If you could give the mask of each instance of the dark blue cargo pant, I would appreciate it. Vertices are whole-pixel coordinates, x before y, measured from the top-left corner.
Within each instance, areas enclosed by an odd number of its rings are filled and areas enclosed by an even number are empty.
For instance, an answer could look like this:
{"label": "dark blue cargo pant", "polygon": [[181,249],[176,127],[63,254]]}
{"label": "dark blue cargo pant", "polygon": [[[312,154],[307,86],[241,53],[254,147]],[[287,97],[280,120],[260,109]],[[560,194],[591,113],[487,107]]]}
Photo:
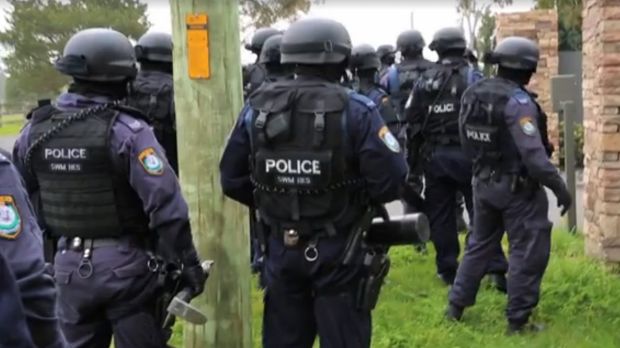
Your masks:
{"label": "dark blue cargo pant", "polygon": [[263,347],[268,348],[311,348],[318,333],[321,348],[370,348],[371,328],[371,316],[370,311],[357,310],[354,304],[356,290],[363,275],[361,253],[351,266],[341,266],[341,259],[346,241],[344,236],[320,239],[317,247],[319,254],[317,261],[309,262],[304,257],[304,249],[286,249],[281,238],[275,237],[269,238],[268,249],[263,276],[266,284],[264,301],[265,305],[263,323]]}
{"label": "dark blue cargo pant", "polygon": [[63,332],[72,348],[109,348],[113,334],[116,348],[166,348],[164,334],[155,319],[154,306],[158,291],[156,275],[148,270],[147,263],[149,257],[143,249],[124,241],[116,246],[105,246],[93,249],[91,258],[93,273],[86,278],[87,273],[78,271],[84,253],[77,251],[67,250],[62,240],[55,258],[55,276],[59,292],[59,315]]}
{"label": "dark blue cargo pant", "polygon": [[[458,267],[458,258],[460,250],[455,212],[457,207],[456,198],[458,192],[462,193],[470,219],[475,222],[474,211],[472,204],[472,162],[466,159],[460,147],[437,147],[429,159],[424,165],[425,189],[425,207],[424,211],[429,219],[431,234],[430,238],[436,248],[436,265],[438,274],[455,274]],[[492,260],[488,264],[487,273],[505,273],[508,268],[507,262],[501,247],[501,243],[497,243],[494,247]]]}
{"label": "dark blue cargo pant", "polygon": [[511,193],[511,180],[509,176],[503,176],[500,181],[488,180],[474,180],[475,214],[474,230],[469,247],[466,251],[458,271],[456,279],[449,296],[449,302],[462,307],[472,306],[475,302],[476,296],[481,280],[485,274],[486,266],[495,256],[495,248],[507,230],[510,249],[508,280],[508,303],[506,313],[509,322],[519,325],[527,322],[532,311],[538,303],[542,278],[548,263],[550,252],[550,238],[552,225],[548,219],[548,201],[544,189],[525,190],[515,193]]}

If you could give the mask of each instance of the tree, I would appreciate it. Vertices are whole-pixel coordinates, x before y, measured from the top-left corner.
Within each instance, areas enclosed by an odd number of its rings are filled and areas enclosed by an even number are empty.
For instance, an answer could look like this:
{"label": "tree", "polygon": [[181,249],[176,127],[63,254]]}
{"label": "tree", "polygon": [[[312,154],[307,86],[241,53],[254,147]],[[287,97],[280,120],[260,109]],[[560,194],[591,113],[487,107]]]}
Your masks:
{"label": "tree", "polygon": [[7,0],[13,9],[7,16],[8,29],[0,33],[0,42],[9,52],[4,60],[10,77],[10,86],[14,90],[7,94],[18,101],[22,98],[41,98],[50,97],[58,92],[70,80],[53,69],[53,63],[62,53],[63,48],[68,39],[79,30],[91,27],[107,27],[115,29],[135,39],[144,33],[150,25],[146,16],[147,5],[136,0]]}
{"label": "tree", "polygon": [[511,0],[457,0],[457,11],[461,17],[460,21],[465,33],[468,43],[470,49],[477,51],[477,47],[478,41],[476,37],[482,18],[486,15],[491,13],[493,7],[503,7],[507,5],[511,5],[513,1]]}
{"label": "tree", "polygon": [[[490,8],[487,9],[485,13],[480,20],[480,25],[478,29],[476,41],[476,54],[481,61],[485,53],[493,50],[495,45],[494,30],[495,32],[495,15],[492,13]],[[484,76],[489,76],[492,69],[492,65],[485,64],[483,70]]]}
{"label": "tree", "polygon": [[577,51],[581,50],[582,40],[582,0],[536,0],[536,9],[557,9],[558,14],[559,46],[559,50],[564,51]]}
{"label": "tree", "polygon": [[250,27],[258,28],[268,26],[273,24],[280,20],[287,19],[293,19],[302,13],[306,13],[310,8],[312,0],[242,0],[240,6],[240,12],[243,17],[251,18],[251,24],[247,23],[243,25],[243,29]]}

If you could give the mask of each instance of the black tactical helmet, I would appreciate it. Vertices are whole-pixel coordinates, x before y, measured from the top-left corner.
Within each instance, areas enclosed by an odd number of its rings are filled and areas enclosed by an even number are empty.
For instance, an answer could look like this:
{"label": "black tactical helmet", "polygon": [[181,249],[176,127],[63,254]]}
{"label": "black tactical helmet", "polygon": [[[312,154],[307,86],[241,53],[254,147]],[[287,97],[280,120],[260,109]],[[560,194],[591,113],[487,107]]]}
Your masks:
{"label": "black tactical helmet", "polygon": [[97,28],[83,30],[73,35],[66,44],[61,58],[56,61],[55,68],[62,73],[81,80],[103,82],[116,82],[135,77],[137,72],[134,49],[128,39],[121,33],[111,29]]}
{"label": "black tactical helmet", "polygon": [[401,52],[408,51],[422,51],[425,46],[425,41],[422,36],[420,32],[416,30],[408,30],[399,34],[397,41],[397,50]]}
{"label": "black tactical helmet", "polygon": [[168,63],[172,63],[172,38],[170,34],[159,32],[148,32],[139,39],[135,47],[136,57],[138,61],[146,61]]}
{"label": "black tactical helmet", "polygon": [[537,44],[533,41],[527,38],[514,36],[505,38],[499,42],[492,53],[487,53],[485,56],[485,62],[491,64],[496,64],[502,67],[519,70],[536,71],[537,66],[539,59],[539,49]]}
{"label": "black tactical helmet", "polygon": [[278,34],[270,37],[264,42],[260,55],[259,59],[259,63],[264,64],[269,63],[273,64],[274,63],[280,63],[281,57],[281,50],[282,34]]}
{"label": "black tactical helmet", "polygon": [[295,22],[286,30],[282,38],[281,51],[281,63],[287,63],[317,65],[343,63],[350,57],[351,51],[351,40],[348,32],[342,24],[336,21],[329,19],[311,18],[309,19],[302,19]]}
{"label": "black tactical helmet", "polygon": [[379,69],[381,65],[379,58],[376,52],[372,46],[367,44],[360,44],[362,45],[355,46],[352,50],[350,62],[350,70],[354,73],[358,70],[364,70]]}
{"label": "black tactical helmet", "polygon": [[450,27],[441,29],[434,34],[433,40],[428,48],[440,54],[443,52],[450,50],[465,50],[467,45],[463,32],[460,28]]}
{"label": "black tactical helmet", "polygon": [[382,59],[387,56],[389,55],[393,55],[397,52],[396,51],[393,45],[387,44],[383,44],[385,45],[381,45],[378,47],[376,52],[379,58]]}
{"label": "black tactical helmet", "polygon": [[259,28],[254,34],[252,38],[250,43],[245,45],[246,49],[256,54],[260,54],[263,46],[266,40],[273,35],[282,34],[279,30],[271,28]]}

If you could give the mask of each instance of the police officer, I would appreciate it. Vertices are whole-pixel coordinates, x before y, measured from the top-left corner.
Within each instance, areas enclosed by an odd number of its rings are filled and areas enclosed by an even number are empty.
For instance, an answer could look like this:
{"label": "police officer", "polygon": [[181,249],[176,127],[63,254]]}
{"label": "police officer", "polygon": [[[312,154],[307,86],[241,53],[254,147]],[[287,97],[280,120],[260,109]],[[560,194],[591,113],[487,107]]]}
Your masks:
{"label": "police officer", "polygon": [[448,318],[460,320],[464,308],[474,304],[480,281],[485,271],[485,266],[494,255],[496,247],[506,230],[510,247],[510,267],[508,275],[508,303],[506,311],[509,333],[541,329],[539,325],[529,323],[529,318],[539,299],[541,281],[549,260],[552,223],[548,219],[548,202],[543,185],[553,191],[564,214],[571,204],[571,197],[561,177],[549,159],[552,150],[547,137],[546,116],[536,101],[534,95],[525,88],[537,67],[539,56],[539,50],[536,44],[528,39],[520,37],[508,37],[501,41],[487,58],[486,63],[499,65],[497,77],[484,80],[474,85],[464,94],[460,120],[461,135],[464,149],[474,160],[474,192],[476,213],[471,246],[465,253],[449,298]]}
{"label": "police officer", "polygon": [[245,99],[264,82],[266,74],[265,68],[260,62],[260,55],[265,41],[270,37],[274,35],[281,34],[281,32],[272,28],[259,28],[254,34],[249,44],[246,44],[245,48],[256,55],[256,62],[243,68],[244,99]]}
{"label": "police officer", "polygon": [[168,161],[175,173],[178,173],[178,158],[173,86],[172,39],[170,34],[157,32],[148,32],[141,37],[135,47],[136,57],[140,64],[140,71],[132,85],[129,104],[143,112],[147,117],[159,142],[165,151]]}
{"label": "police officer", "polygon": [[372,292],[359,289],[377,289],[375,280],[367,277],[374,273],[364,266],[362,260],[367,254],[367,261],[386,260],[384,255],[374,258],[358,246],[359,227],[367,226],[371,205],[396,200],[407,170],[398,142],[389,131],[371,100],[341,86],[339,82],[351,54],[351,39],[344,26],[332,20],[315,18],[301,20],[292,24],[282,38],[282,64],[296,64],[296,79],[267,84],[254,93],[242,111],[232,132],[220,163],[222,189],[227,196],[249,206],[257,206],[265,239],[266,260],[264,274],[266,286],[263,326],[263,347],[312,347],[318,331],[321,347],[370,347]]}
{"label": "police officer", "polygon": [[391,96],[396,108],[397,112],[402,115],[404,111],[405,104],[412,90],[415,83],[423,72],[434,66],[434,64],[423,57],[423,50],[425,46],[425,42],[420,32],[416,30],[408,30],[401,33],[397,39],[397,50],[401,52],[401,62],[391,67],[388,71],[387,76],[384,80],[386,90]]}
{"label": "police officer", "polygon": [[[407,116],[411,127],[415,129],[416,136],[409,141],[419,147],[412,150],[413,156],[419,156],[424,159],[422,164],[425,181],[425,205],[424,210],[429,219],[431,231],[431,238],[436,250],[436,263],[438,277],[448,285],[452,284],[458,267],[457,259],[460,251],[455,215],[457,192],[461,192],[464,196],[469,215],[473,217],[472,204],[471,173],[472,161],[461,151],[458,126],[458,118],[461,96],[467,87],[482,76],[470,67],[464,57],[466,42],[462,31],[457,28],[443,28],[436,33],[429,48],[437,52],[439,59],[437,67],[426,71],[416,84],[408,103]],[[496,258],[489,268],[489,272],[497,275],[498,281],[503,283],[503,276],[506,271],[507,265],[499,242],[496,246]]]}
{"label": "police officer", "polygon": [[139,112],[114,102],[126,97],[128,84],[137,74],[134,50],[127,38],[115,30],[94,28],[80,31],[70,38],[55,66],[61,73],[74,77],[68,93],[62,94],[53,105],[45,105],[32,111],[30,121],[23,130],[16,145],[15,156],[31,192],[40,191],[41,213],[48,231],[59,239],[54,268],[59,294],[59,312],[64,333],[71,347],[108,347],[113,333],[116,348],[135,347],[167,347],[153,304],[159,292],[157,266],[160,262],[150,250],[154,250],[166,260],[182,266],[181,280],[197,295],[203,291],[204,277],[191,237],[187,205],[182,197],[177,179],[152,131]]}
{"label": "police officer", "polygon": [[258,62],[265,68],[266,74],[264,82],[268,83],[275,82],[282,80],[292,79],[294,77],[293,66],[289,64],[283,64],[280,62],[281,58],[281,48],[282,34],[277,34],[268,38],[264,43]]}
{"label": "police officer", "polygon": [[[3,279],[0,283],[4,290],[10,290],[10,283],[4,281],[13,274],[17,287],[16,292],[18,296],[11,299],[5,297],[4,291],[0,299],[1,317],[5,316],[4,311],[10,311],[11,306],[18,311],[17,317],[2,321],[6,326],[16,325],[11,335],[21,335],[19,322],[23,320],[25,325],[25,336],[28,341],[33,340],[29,345],[7,344],[6,347],[35,347],[58,348],[68,347],[64,337],[61,332],[59,323],[55,312],[57,295],[52,276],[48,272],[43,257],[42,234],[22,182],[20,175],[7,158],[0,154],[0,254],[3,262],[11,270],[5,270],[2,275]],[[0,342],[6,337],[0,336]]]}
{"label": "police officer", "polygon": [[385,45],[380,45],[377,49],[377,54],[381,63],[378,74],[380,82],[386,75],[388,70],[395,62],[395,55],[396,51],[393,45],[387,44],[383,44]]}
{"label": "police officer", "polygon": [[[363,44],[353,47],[350,62],[350,70],[357,82],[356,91],[372,100],[378,107],[381,115],[384,121],[393,135],[398,135],[402,126],[401,121],[395,111],[388,95],[377,82],[378,74],[378,70],[381,64],[378,55],[372,46],[367,44]],[[404,145],[402,141],[400,145]]]}

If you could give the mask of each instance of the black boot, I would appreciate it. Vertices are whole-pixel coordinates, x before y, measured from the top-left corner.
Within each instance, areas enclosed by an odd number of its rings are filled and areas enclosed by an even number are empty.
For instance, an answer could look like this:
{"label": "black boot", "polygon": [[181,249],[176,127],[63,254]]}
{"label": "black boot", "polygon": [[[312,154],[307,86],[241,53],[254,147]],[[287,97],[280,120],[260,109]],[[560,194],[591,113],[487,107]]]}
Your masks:
{"label": "black boot", "polygon": [[454,321],[460,321],[462,317],[464,310],[464,308],[460,306],[450,303],[449,304],[445,312],[445,317],[447,320]]}
{"label": "black boot", "polygon": [[544,330],[544,325],[536,323],[525,322],[527,323],[509,323],[507,331],[507,335],[533,334],[540,332]]}

